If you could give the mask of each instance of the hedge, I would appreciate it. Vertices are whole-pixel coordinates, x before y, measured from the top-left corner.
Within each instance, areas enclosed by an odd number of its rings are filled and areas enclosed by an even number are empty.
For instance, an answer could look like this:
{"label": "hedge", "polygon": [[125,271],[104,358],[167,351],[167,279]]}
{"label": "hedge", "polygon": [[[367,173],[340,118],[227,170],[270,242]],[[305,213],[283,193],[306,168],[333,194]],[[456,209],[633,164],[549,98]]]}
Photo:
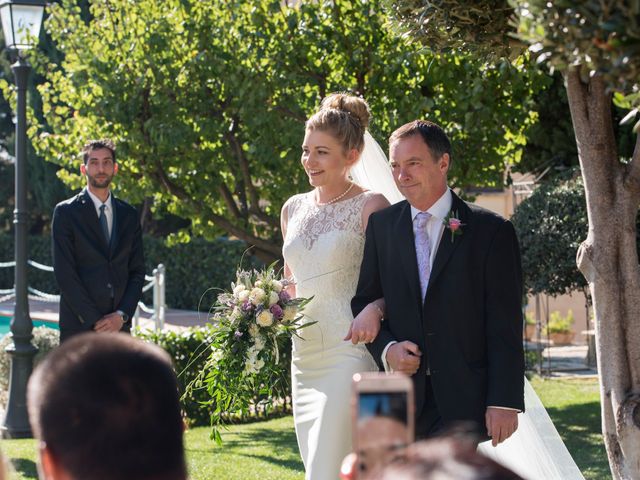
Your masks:
{"label": "hedge", "polygon": [[[155,343],[165,350],[171,356],[177,376],[181,392],[184,392],[184,388],[196,375],[200,371],[208,353],[206,346],[209,327],[199,327],[185,330],[179,333],[168,331],[159,333],[134,331],[135,336],[145,341]],[[200,426],[209,425],[209,412],[198,403],[207,399],[206,392],[201,390],[197,392],[192,398],[182,398],[182,407],[189,424],[193,426]],[[59,331],[54,329],[42,326],[33,329],[33,344],[39,348],[34,360],[34,366],[38,364],[46,355],[50,351],[59,345]],[[6,405],[10,368],[10,356],[4,349],[12,342],[11,335],[7,334],[0,339],[0,400]]]}
{"label": "hedge", "polygon": [[[172,359],[178,380],[181,395],[185,391],[185,387],[191,382],[202,369],[209,353],[209,344],[210,326],[185,329],[179,332],[165,330],[159,333],[148,331],[135,331],[134,335],[144,341],[155,343],[166,351]],[[190,426],[205,426],[210,425],[210,410],[216,406],[205,407],[200,403],[210,399],[205,389],[194,390],[191,397],[181,399],[183,411]],[[34,359],[34,365],[38,364],[46,355],[50,351],[59,345],[59,331],[44,326],[33,329],[33,342],[39,350]],[[11,342],[11,335],[5,335],[0,340],[0,401],[6,406],[10,369],[10,358],[5,349]],[[290,362],[290,344],[282,353],[281,364],[283,369],[288,373]],[[262,420],[268,416],[264,411],[257,411],[245,418],[235,420],[240,422],[245,421]],[[286,402],[283,406],[285,412],[290,412],[290,403]],[[290,383],[284,389],[290,392]],[[288,382],[290,378],[286,372],[285,376]],[[271,412],[270,415],[278,414],[280,412]]]}
{"label": "hedge", "polygon": [[[178,244],[169,248],[162,239],[147,236],[143,239],[147,272],[149,276],[160,262],[166,266],[166,303],[171,308],[196,310],[202,297],[201,310],[207,311],[210,305],[215,299],[215,289],[229,289],[230,282],[235,279],[235,271],[239,264],[246,246],[243,242],[230,240],[223,238],[213,241],[208,241],[196,238],[185,244]],[[29,237],[29,258],[46,265],[52,265],[50,237]],[[39,290],[49,293],[59,293],[53,274],[29,267],[28,275],[29,285]],[[0,262],[13,260],[13,236],[5,233],[0,233]],[[0,289],[12,288],[14,272],[12,268],[0,268]],[[244,266],[259,265],[258,261],[253,256],[245,256]],[[147,305],[152,305],[152,292],[150,289],[143,298]]]}
{"label": "hedge", "polygon": [[[146,341],[155,343],[165,350],[172,358],[177,376],[181,395],[184,393],[186,387],[202,369],[209,353],[207,346],[209,343],[208,338],[211,328],[206,326],[187,329],[181,332],[165,331],[159,333],[148,331],[136,331],[133,335]],[[195,390],[191,398],[182,398],[182,407],[190,426],[204,426],[210,424],[210,411],[202,406],[200,402],[208,401],[208,393],[204,390]]]}
{"label": "hedge", "polygon": [[[34,358],[34,367],[38,365],[44,358],[48,352],[59,345],[59,331],[45,326],[40,326],[33,329],[33,336],[32,343],[39,349]],[[8,397],[8,392],[11,364],[10,356],[5,350],[12,342],[11,336],[7,334],[0,338],[0,401],[2,405],[7,405]]]}

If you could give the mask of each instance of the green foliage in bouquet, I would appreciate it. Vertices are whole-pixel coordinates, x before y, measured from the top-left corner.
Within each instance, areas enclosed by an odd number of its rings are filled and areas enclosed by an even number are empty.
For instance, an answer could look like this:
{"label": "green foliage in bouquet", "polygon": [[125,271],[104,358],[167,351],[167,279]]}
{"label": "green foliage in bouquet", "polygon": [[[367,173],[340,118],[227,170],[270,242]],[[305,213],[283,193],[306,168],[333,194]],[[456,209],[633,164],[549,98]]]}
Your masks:
{"label": "green foliage in bouquet", "polygon": [[221,293],[211,311],[212,329],[204,366],[186,389],[185,395],[200,396],[198,391],[205,390],[209,398],[201,404],[211,411],[212,439],[221,444],[220,427],[256,413],[260,409],[267,413],[270,409],[284,406],[289,393],[288,365],[284,365],[284,356],[288,357],[289,340],[301,329],[315,322],[304,321],[300,313],[311,298],[292,298],[287,291],[288,281],[277,277],[274,263],[264,270],[238,271],[231,291]]}

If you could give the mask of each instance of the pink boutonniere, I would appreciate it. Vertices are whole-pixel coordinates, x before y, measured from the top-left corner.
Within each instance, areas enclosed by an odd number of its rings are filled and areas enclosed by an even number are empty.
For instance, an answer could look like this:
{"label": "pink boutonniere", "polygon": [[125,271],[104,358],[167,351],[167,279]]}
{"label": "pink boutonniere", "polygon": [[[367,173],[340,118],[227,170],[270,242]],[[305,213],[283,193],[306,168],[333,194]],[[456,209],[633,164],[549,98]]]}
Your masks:
{"label": "pink boutonniere", "polygon": [[451,210],[448,215],[444,218],[443,223],[451,232],[451,242],[453,242],[456,235],[462,235],[463,232],[461,227],[465,226],[458,217],[458,213]]}

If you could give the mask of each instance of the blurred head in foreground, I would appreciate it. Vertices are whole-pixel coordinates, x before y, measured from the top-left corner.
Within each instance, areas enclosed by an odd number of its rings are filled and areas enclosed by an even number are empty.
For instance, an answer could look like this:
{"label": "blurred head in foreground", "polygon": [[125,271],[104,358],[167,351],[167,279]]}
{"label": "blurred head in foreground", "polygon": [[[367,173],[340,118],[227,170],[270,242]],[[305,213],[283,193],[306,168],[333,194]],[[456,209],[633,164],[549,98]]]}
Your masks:
{"label": "blurred head in foreground", "polygon": [[379,465],[371,472],[356,474],[357,459],[352,455],[348,456],[343,464],[341,478],[345,479],[372,480],[523,480],[517,474],[477,452],[476,442],[454,437],[441,437],[417,442],[409,446],[401,452],[396,452],[390,462],[384,465]]}
{"label": "blurred head in foreground", "polygon": [[28,404],[30,420],[35,438],[40,441],[40,476],[46,480],[123,480],[127,479],[148,480],[183,480],[187,478],[183,444],[183,426],[180,409],[178,387],[169,356],[160,348],[121,334],[90,335],[83,334],[71,339],[55,350],[36,368],[28,384]]}

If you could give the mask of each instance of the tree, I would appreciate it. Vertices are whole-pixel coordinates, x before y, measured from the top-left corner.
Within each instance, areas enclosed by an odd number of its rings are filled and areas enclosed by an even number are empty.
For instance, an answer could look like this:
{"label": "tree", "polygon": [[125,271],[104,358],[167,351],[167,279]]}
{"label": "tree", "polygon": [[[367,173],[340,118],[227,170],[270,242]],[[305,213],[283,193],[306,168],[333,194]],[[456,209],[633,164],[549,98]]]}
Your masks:
{"label": "tree", "polygon": [[[625,158],[618,149],[613,126],[612,100],[622,107],[633,108],[623,121],[630,121],[637,115],[640,102],[640,6],[639,2],[622,0],[549,2],[545,0],[478,2],[405,0],[392,5],[401,24],[427,45],[469,52],[487,60],[503,55],[515,56],[520,48],[511,39],[515,33],[539,63],[546,63],[563,73],[585,190],[589,227],[587,236],[578,249],[577,262],[590,287],[596,318],[596,340],[600,379],[604,438],[612,472],[615,478],[640,478],[640,327],[640,269],[636,247],[636,222],[640,200],[640,141],[637,135],[632,155]],[[518,31],[512,31],[513,17]]]}
{"label": "tree", "polygon": [[155,210],[169,212],[191,220],[190,233],[212,237],[224,233],[244,240],[270,258],[280,257],[279,209],[287,196],[310,188],[298,163],[304,122],[323,96],[332,91],[345,90],[361,94],[370,102],[375,117],[371,133],[381,141],[403,122],[426,116],[443,124],[452,134],[458,159],[453,175],[460,185],[501,185],[505,163],[518,161],[523,141],[521,131],[530,120],[527,100],[539,84],[540,75],[529,76],[523,62],[513,65],[506,62],[483,66],[472,59],[451,55],[433,55],[397,36],[386,24],[386,17],[379,0],[367,2],[303,2],[292,8],[278,0],[199,1],[195,0],[155,0],[93,2],[88,13],[71,0],[63,0],[52,8],[46,27],[62,57],[58,62],[41,57],[33,61],[46,80],[41,87],[45,123],[30,132],[40,154],[65,168],[58,173],[69,186],[80,186],[77,151],[88,138],[110,136],[116,140],[123,174],[117,178],[117,192],[136,204],[151,196]]}
{"label": "tree", "polygon": [[569,293],[576,290],[584,290],[587,286],[586,280],[576,266],[575,253],[588,230],[587,214],[581,178],[571,176],[567,179],[567,174],[556,177],[536,189],[532,195],[519,204],[511,220],[517,232],[520,245],[525,289],[528,293],[533,295],[543,293],[554,296]]}

